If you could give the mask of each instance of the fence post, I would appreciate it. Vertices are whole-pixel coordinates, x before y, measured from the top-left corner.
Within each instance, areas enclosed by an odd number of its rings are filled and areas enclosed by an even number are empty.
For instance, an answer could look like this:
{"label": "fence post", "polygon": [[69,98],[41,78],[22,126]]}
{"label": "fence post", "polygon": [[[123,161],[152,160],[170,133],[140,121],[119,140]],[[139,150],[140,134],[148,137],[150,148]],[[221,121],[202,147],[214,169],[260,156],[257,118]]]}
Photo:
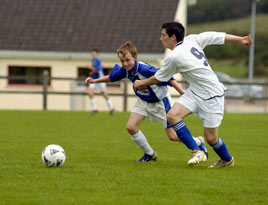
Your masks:
{"label": "fence post", "polygon": [[46,69],[43,73],[43,110],[47,110],[47,95],[48,79],[48,72]]}
{"label": "fence post", "polygon": [[124,81],[124,86],[123,101],[123,110],[126,111],[127,111],[127,102],[128,88],[127,89],[128,85],[127,80],[126,78]]}

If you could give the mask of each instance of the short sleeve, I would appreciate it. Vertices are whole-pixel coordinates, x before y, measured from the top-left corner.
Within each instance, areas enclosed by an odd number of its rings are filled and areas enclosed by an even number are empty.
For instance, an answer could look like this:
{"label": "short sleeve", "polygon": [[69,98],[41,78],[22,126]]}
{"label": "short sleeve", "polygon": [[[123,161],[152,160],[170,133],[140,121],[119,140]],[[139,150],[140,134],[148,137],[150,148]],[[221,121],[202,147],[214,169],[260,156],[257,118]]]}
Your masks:
{"label": "short sleeve", "polygon": [[203,49],[207,46],[210,45],[217,45],[224,44],[225,40],[225,37],[226,33],[222,32],[214,32],[210,31],[212,32],[205,32],[198,34],[193,34],[186,37],[188,39],[194,41]]}
{"label": "short sleeve", "polygon": [[156,72],[155,77],[156,79],[162,82],[168,82],[173,76],[173,75],[177,73],[177,65],[176,58],[173,56],[168,56],[165,60],[163,65],[162,65],[161,69],[160,69]]}
{"label": "short sleeve", "polygon": [[124,68],[117,64],[116,64],[112,70],[112,71],[109,75],[109,77],[111,82],[120,81],[122,79],[126,78],[127,74],[127,72]]}
{"label": "short sleeve", "polygon": [[95,58],[95,65],[94,66],[97,71],[101,70],[101,60],[97,58],[96,60]]}

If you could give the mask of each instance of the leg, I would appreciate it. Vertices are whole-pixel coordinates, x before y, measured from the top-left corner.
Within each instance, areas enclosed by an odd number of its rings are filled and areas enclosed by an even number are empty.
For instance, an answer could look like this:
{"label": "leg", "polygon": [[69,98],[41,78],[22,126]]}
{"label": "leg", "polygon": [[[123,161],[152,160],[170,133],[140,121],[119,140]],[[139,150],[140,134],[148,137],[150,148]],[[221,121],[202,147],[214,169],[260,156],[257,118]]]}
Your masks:
{"label": "leg", "polygon": [[191,111],[181,104],[176,102],[172,107],[168,113],[167,115],[167,119],[168,121],[172,126],[176,133],[178,138],[190,149],[195,150],[200,150],[193,138],[190,132],[182,120],[184,119],[184,117],[192,113],[191,112]]}
{"label": "leg", "polygon": [[189,115],[190,113],[191,115],[191,111],[181,104],[177,102],[171,107],[171,108],[167,115],[168,122],[173,125],[174,124],[179,121],[183,120],[184,118],[185,117]]}
{"label": "leg", "polygon": [[188,109],[183,105],[177,102],[172,106],[171,110],[167,113],[167,118],[169,122],[172,126],[176,133],[178,137],[188,148],[192,150],[192,158],[188,161],[188,165],[193,166],[198,163],[207,161],[207,159],[206,154],[202,151],[200,149],[192,135],[182,120],[183,120],[185,116],[191,114],[191,111]]}
{"label": "leg", "polygon": [[112,103],[112,102],[105,91],[101,91],[101,95],[103,96],[106,101],[107,105],[109,109],[110,115],[113,115],[115,110],[114,111],[114,107]]}
{"label": "leg", "polygon": [[90,99],[93,99],[94,97],[93,92],[94,92],[93,88],[88,87],[86,90],[87,90],[87,93]]}
{"label": "leg", "polygon": [[168,137],[171,141],[176,141],[181,142],[181,141],[178,137],[176,133],[173,128],[165,128],[166,133]]}
{"label": "leg", "polygon": [[139,126],[143,120],[145,116],[135,113],[132,112],[127,123],[127,130],[132,137],[132,140],[143,150],[145,154],[139,161],[143,162],[152,160],[156,160],[157,157],[155,152],[148,143],[146,138],[143,133],[139,130]]}
{"label": "leg", "polygon": [[104,100],[109,100],[109,98],[106,92],[105,91],[101,91],[101,95],[106,99]]}
{"label": "leg", "polygon": [[135,113],[132,112],[130,115],[129,119],[127,123],[127,127],[126,127],[128,132],[129,132],[130,135],[134,135],[138,133],[139,129],[139,127],[141,123],[144,119],[144,116],[139,114]]}
{"label": "leg", "polygon": [[234,160],[232,156],[230,155],[228,150],[225,144],[218,136],[218,127],[214,128],[206,128],[205,126],[204,131],[204,133],[206,141],[212,146],[214,150],[220,158],[221,159],[209,167],[212,167],[210,168],[219,167],[230,167],[234,165]]}
{"label": "leg", "polygon": [[204,127],[204,131],[205,139],[208,144],[212,145],[216,144],[218,140],[217,135],[218,137],[218,127],[214,128],[208,128]]}
{"label": "leg", "polygon": [[90,99],[92,110],[91,114],[93,115],[97,113],[97,107],[96,102],[94,98],[94,88],[88,87],[87,89],[87,93]]}

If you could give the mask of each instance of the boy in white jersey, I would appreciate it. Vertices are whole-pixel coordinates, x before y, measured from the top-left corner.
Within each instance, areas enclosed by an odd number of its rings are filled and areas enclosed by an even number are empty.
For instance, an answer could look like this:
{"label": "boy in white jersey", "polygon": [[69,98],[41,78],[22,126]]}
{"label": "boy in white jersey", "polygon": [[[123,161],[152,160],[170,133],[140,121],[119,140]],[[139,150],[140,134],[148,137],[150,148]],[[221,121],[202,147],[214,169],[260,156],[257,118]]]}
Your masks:
{"label": "boy in white jersey", "polygon": [[[169,139],[176,141],[181,141],[177,138],[176,134],[167,121],[166,114],[169,110],[171,106],[171,98],[166,85],[171,85],[181,94],[185,93],[171,76],[167,83],[144,87],[140,89],[134,89],[135,94],[138,96],[137,102],[132,109],[127,125],[127,130],[132,137],[133,141],[144,151],[144,156],[138,161],[145,162],[153,160],[155,161],[157,157],[156,152],[151,147],[147,141],[146,138],[139,128],[140,125],[146,116],[151,122],[159,122],[164,126]],[[119,47],[117,53],[122,65],[115,65],[111,73],[101,78],[95,79],[89,77],[85,81],[86,85],[88,83],[112,82],[127,78],[134,83],[138,79],[145,79],[154,75],[158,69],[148,64],[143,63],[137,60],[137,51],[135,46],[130,42],[126,42]],[[203,141],[199,138],[193,138],[199,145],[202,150],[206,151]]]}
{"label": "boy in white jersey", "polygon": [[[134,87],[138,87],[151,85],[167,81],[173,75],[177,73],[181,73],[185,80],[189,82],[190,86],[186,91],[184,95],[180,97],[167,114],[167,118],[179,137],[187,147],[193,150],[195,146],[190,133],[183,121],[184,117],[192,113],[196,114],[202,119],[204,127],[204,133],[206,141],[211,145],[220,158],[217,162],[211,165],[210,168],[219,167],[232,167],[234,164],[234,159],[230,154],[225,144],[218,136],[218,128],[223,117],[224,105],[224,93],[226,89],[222,83],[221,84],[212,70],[204,54],[203,50],[207,45],[222,44],[226,41],[239,43],[243,45],[251,45],[252,41],[250,35],[243,37],[236,36],[224,33],[214,32],[206,32],[196,35],[190,35],[184,38],[184,28],[180,23],[172,22],[163,24],[160,39],[164,47],[172,50],[165,60],[164,65],[155,75],[148,79],[135,81]],[[194,151],[193,156],[188,162],[189,165],[194,165],[202,161],[198,153]]]}

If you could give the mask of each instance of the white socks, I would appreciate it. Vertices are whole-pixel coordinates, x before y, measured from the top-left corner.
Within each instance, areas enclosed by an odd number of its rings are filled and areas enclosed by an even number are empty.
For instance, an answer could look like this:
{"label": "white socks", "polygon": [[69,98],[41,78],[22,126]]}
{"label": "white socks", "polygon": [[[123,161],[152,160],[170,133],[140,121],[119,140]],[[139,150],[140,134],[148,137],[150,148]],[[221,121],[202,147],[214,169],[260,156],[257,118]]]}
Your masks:
{"label": "white socks", "polygon": [[132,140],[140,147],[141,147],[144,152],[145,153],[151,155],[153,155],[154,151],[148,143],[145,136],[143,134],[139,129],[138,133],[137,133],[134,135],[132,135]]}
{"label": "white socks", "polygon": [[97,107],[95,99],[90,99],[91,105],[91,107],[93,111],[97,110]]}
{"label": "white socks", "polygon": [[106,102],[109,109],[111,111],[114,107],[111,100],[109,98]]}
{"label": "white socks", "polygon": [[[96,101],[95,99],[90,99],[91,105],[92,110],[97,110],[97,106]],[[109,110],[111,111],[114,107],[111,100],[110,99],[106,101],[107,105]]]}

